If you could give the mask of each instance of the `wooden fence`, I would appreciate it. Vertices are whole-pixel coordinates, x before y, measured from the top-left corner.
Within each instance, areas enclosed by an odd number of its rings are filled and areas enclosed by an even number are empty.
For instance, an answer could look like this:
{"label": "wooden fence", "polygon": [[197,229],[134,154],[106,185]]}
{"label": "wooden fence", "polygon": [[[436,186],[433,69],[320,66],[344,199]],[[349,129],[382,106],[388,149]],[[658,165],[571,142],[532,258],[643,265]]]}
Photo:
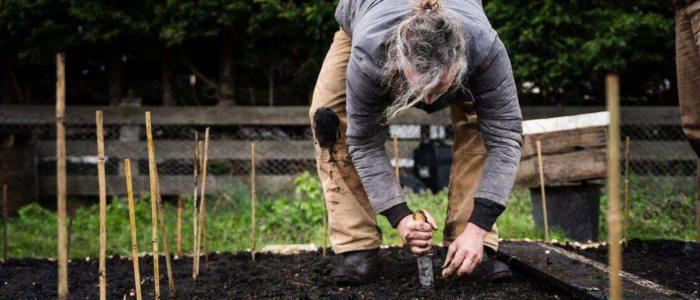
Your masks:
{"label": "wooden fence", "polygon": [[[173,126],[202,128],[206,126],[252,126],[309,127],[308,107],[105,107],[73,106],[66,109],[65,123],[70,137],[72,126],[89,133],[94,126],[96,109],[104,111],[104,124],[113,132],[113,138],[106,141],[106,155],[120,164],[123,158],[147,160],[146,143],[142,136],[145,111],[152,111],[154,126],[161,127]],[[685,139],[659,140],[646,139],[632,142],[631,161],[686,162],[694,160],[694,154]],[[0,134],[40,126],[49,127],[54,125],[54,106],[0,106]],[[622,124],[644,130],[655,127],[680,127],[680,115],[677,107],[624,107],[622,111]],[[256,140],[256,148],[262,155],[262,160],[314,161],[314,148],[311,140]],[[220,139],[211,141],[209,159],[250,161],[249,140]],[[169,140],[155,141],[156,154],[159,161],[192,159],[192,140]],[[528,120],[603,111],[604,107],[523,107],[523,117]],[[449,110],[429,115],[417,110],[410,110],[394,123],[410,125],[450,125]],[[174,175],[162,174],[160,178],[162,193],[171,195],[191,193],[193,183],[191,175]],[[97,175],[68,175],[68,191],[69,195],[97,195]],[[93,138],[67,141],[67,154],[69,158],[88,160],[96,155],[96,144]],[[49,137],[37,142],[36,151],[38,161],[51,161],[55,155],[55,141]],[[115,195],[125,194],[123,174],[121,168],[107,177],[108,193]],[[215,187],[248,181],[248,175],[209,175],[209,185]],[[55,194],[55,177],[51,174],[38,174],[38,189],[41,194]],[[261,184],[290,185],[293,175],[263,175],[258,177]],[[419,142],[412,140],[399,140],[399,153],[401,159],[412,159],[412,154]],[[134,180],[135,190],[148,191],[148,174],[136,172]],[[387,141],[387,149],[394,147]],[[601,138],[597,134],[591,138]]]}

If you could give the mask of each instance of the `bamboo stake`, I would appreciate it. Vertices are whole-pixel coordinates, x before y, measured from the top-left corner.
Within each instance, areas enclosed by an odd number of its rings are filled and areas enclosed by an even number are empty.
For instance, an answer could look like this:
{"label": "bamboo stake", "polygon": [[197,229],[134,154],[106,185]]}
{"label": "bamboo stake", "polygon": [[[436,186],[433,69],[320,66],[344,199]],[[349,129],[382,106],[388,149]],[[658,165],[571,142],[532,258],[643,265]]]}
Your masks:
{"label": "bamboo stake", "polygon": [[400,175],[399,162],[398,141],[397,136],[393,136],[394,159],[395,165],[395,173],[397,182],[400,184]]}
{"label": "bamboo stake", "polygon": [[99,197],[99,218],[100,222],[99,229],[99,244],[100,248],[99,257],[99,282],[100,300],[106,300],[106,189],[105,166],[104,140],[103,127],[103,115],[102,111],[96,111],[96,130],[97,140],[98,162],[98,175]]}
{"label": "bamboo stake", "polygon": [[619,121],[620,116],[619,107],[619,79],[617,75],[611,74],[606,77],[606,89],[607,107],[610,114],[610,120],[608,140],[608,185],[609,189],[608,193],[609,197],[608,218],[608,231],[610,278],[610,299],[615,300],[622,300],[620,272],[622,268],[621,248],[619,243],[621,234],[620,225],[619,198],[620,186],[620,162],[619,158],[620,144]]}
{"label": "bamboo stake", "polygon": [[192,274],[193,280],[196,279],[195,264],[196,257],[197,251],[197,226],[197,212],[198,208],[197,204],[198,192],[198,166],[201,165],[200,158],[200,148],[198,138],[198,134],[199,133],[195,132],[195,138],[194,161],[194,181],[193,204],[193,230],[194,228],[193,237],[193,255],[195,255],[195,258],[193,258],[193,272]]}
{"label": "bamboo stake", "polygon": [[[197,212],[196,219],[197,229],[195,235],[195,256],[193,260],[194,264],[195,280],[199,273],[199,263],[201,255],[201,249],[200,245],[201,237],[201,201],[200,201]],[[203,160],[204,141],[199,141],[197,146],[199,150],[199,156],[197,162],[201,172]],[[201,186],[201,173],[199,177],[199,181],[197,184]]]}
{"label": "bamboo stake", "polygon": [[700,160],[696,160],[696,175],[697,179],[696,188],[696,242],[700,244]]}
{"label": "bamboo stake", "polygon": [[7,188],[8,188],[7,184],[4,184],[3,187],[3,242],[3,262],[7,262],[7,232],[8,214],[7,193]]}
{"label": "bamboo stake", "polygon": [[255,237],[255,196],[256,192],[255,179],[255,145],[254,141],[251,145],[251,238],[251,257],[254,262],[255,258],[256,252]]}
{"label": "bamboo stake", "polygon": [[[162,203],[160,191],[160,187],[158,179],[156,174],[157,192],[157,204],[159,213],[160,227],[163,244],[164,252],[166,260],[166,268],[168,279],[169,292],[169,296],[172,297],[175,295],[175,291],[174,276],[173,278],[171,259],[169,248],[170,248],[168,238],[167,230],[165,224],[165,212]],[[156,170],[157,173],[157,167]]]}
{"label": "bamboo stake", "polygon": [[625,208],[624,231],[624,245],[626,246],[629,239],[629,198],[630,190],[629,183],[630,179],[629,168],[630,143],[630,137],[627,135],[625,143],[626,144],[625,151]]}
{"label": "bamboo stake", "polygon": [[151,210],[152,240],[154,271],[155,299],[160,299],[160,278],[159,261],[158,238],[158,228],[157,230],[158,222],[157,218],[158,213],[157,206],[157,189],[156,168],[155,159],[151,144],[152,143],[151,128],[151,119],[150,112],[146,112],[147,141],[148,145],[149,165],[149,173],[151,197]]}
{"label": "bamboo stake", "polygon": [[201,167],[202,171],[201,182],[201,191],[198,232],[197,244],[196,267],[196,274],[199,275],[200,265],[200,256],[201,258],[200,250],[204,219],[204,212],[206,209],[205,203],[206,189],[206,180],[207,172],[208,156],[209,134],[209,128],[207,127],[205,131],[205,138],[204,145],[202,149],[202,163]]}
{"label": "bamboo stake", "polygon": [[66,300],[69,292],[68,285],[67,273],[68,263],[68,247],[67,249],[68,235],[66,226],[67,206],[67,187],[65,130],[63,122],[65,113],[65,53],[58,53],[56,57],[57,71],[56,100],[56,120],[57,162],[57,214],[58,219],[57,223],[58,229],[58,300]]}
{"label": "bamboo stake", "polygon": [[184,208],[183,207],[183,202],[182,198],[178,197],[177,222],[177,256],[178,258],[182,256],[182,213]]}
{"label": "bamboo stake", "polygon": [[538,157],[539,173],[540,181],[542,206],[543,216],[545,231],[545,239],[549,241],[549,236],[548,219],[546,205],[545,183],[544,179],[543,164],[541,150],[541,143],[539,137],[536,141],[537,153]]}
{"label": "bamboo stake", "polygon": [[125,168],[128,199],[129,210],[130,226],[131,239],[132,243],[132,258],[134,273],[134,278],[137,300],[142,300],[139,265],[138,258],[138,251],[136,231],[135,214],[132,181],[131,167],[129,158],[124,160]]}
{"label": "bamboo stake", "polygon": [[204,210],[203,213],[203,228],[202,226],[203,234],[203,243],[205,262],[205,267],[208,267],[209,263],[208,254],[207,233],[206,218],[206,210]]}
{"label": "bamboo stake", "polygon": [[157,210],[157,215],[160,222],[161,238],[162,236],[164,252],[166,260],[166,270],[168,278],[168,284],[171,298],[175,293],[175,289],[170,258],[169,243],[167,237],[167,232],[165,224],[165,215],[161,198],[159,181],[158,177],[154,146],[152,133],[151,116],[150,112],[146,112],[146,120],[147,142],[149,161],[149,172],[151,181],[152,205],[154,197]]}
{"label": "bamboo stake", "polygon": [[326,255],[328,229],[328,216],[327,205],[325,201],[325,199],[323,199],[324,208],[323,223],[323,248],[322,252],[324,258]]}

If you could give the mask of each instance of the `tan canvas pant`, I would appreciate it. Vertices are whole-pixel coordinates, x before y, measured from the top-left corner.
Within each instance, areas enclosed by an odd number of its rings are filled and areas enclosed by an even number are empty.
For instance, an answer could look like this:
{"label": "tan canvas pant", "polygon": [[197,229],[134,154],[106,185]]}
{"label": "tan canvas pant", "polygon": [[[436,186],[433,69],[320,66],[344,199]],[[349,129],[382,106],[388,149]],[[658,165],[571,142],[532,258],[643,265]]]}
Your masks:
{"label": "tan canvas pant", "polygon": [[682,124],[684,132],[694,150],[696,155],[700,156],[700,1],[696,1],[685,7],[681,7],[676,10],[676,57],[679,100]]}
{"label": "tan canvas pant", "polygon": [[[329,213],[329,224],[332,244],[336,253],[378,248],[382,241],[382,236],[377,224],[376,217],[353,164],[348,154],[348,147],[345,141],[345,132],[347,123],[345,106],[346,72],[351,50],[351,39],[342,29],[335,34],[333,42],[324,61],[314,92],[310,112],[312,122],[316,110],[321,107],[331,108],[339,117],[341,137],[332,150],[321,148],[315,139],[317,167]],[[467,103],[450,107],[455,136],[453,150],[453,161],[450,178],[448,211],[444,230],[445,244],[449,245],[466,227],[474,205],[473,199],[485,161],[486,151],[482,138],[478,130],[472,106]],[[486,237],[485,245],[496,250],[498,246],[498,235],[496,225]]]}

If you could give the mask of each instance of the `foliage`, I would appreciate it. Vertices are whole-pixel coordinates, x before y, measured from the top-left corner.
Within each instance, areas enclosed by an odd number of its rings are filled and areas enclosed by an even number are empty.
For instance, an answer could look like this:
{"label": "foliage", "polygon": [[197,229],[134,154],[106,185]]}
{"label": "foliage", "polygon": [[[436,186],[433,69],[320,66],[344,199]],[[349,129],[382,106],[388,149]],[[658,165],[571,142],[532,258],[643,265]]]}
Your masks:
{"label": "foliage", "polygon": [[518,83],[531,83],[522,92],[529,96],[536,90],[549,99],[561,103],[566,97],[579,99],[586,95],[602,99],[603,79],[607,73],[621,73],[624,94],[637,100],[647,100],[669,92],[671,83],[675,82],[674,47],[674,9],[668,2],[651,0],[638,1],[570,0],[560,1],[546,0],[536,1],[490,0],[485,8],[492,24],[496,28],[508,51],[512,61],[514,74]]}
{"label": "foliage", "polygon": [[[685,240],[694,240],[696,235],[695,226],[695,197],[678,192],[673,187],[667,186],[661,191],[655,190],[651,187],[658,185],[644,183],[637,177],[630,177],[630,195],[629,238],[654,239],[667,238]],[[601,200],[599,228],[600,234],[599,238],[605,241],[607,234],[607,225],[608,199],[607,188]],[[624,221],[624,191],[620,197],[620,215]],[[625,183],[620,183],[621,189]]]}
{"label": "foliage", "polygon": [[[181,75],[191,75],[190,67],[195,65],[208,77],[216,77],[218,46],[224,38],[235,38],[234,64],[244,76],[237,77],[238,85],[266,90],[269,78],[276,78],[276,90],[302,98],[304,105],[312,91],[322,61],[338,26],[333,15],[337,0],[245,0],[235,1],[213,0],[112,1],[100,0],[4,0],[0,15],[0,44],[5,59],[16,65],[34,64],[50,68],[56,51],[68,51],[68,57],[79,66],[100,64],[100,55],[84,56],[83,52],[103,51],[117,43],[129,54],[130,62],[152,67],[167,46],[175,50],[175,57],[186,57],[192,61],[180,66]],[[525,86],[521,90],[521,101],[530,104],[602,104],[603,76],[610,72],[620,73],[627,102],[675,103],[674,29],[673,8],[666,2],[653,0],[631,1],[538,0],[534,1],[484,0],[487,15],[508,49],[517,83]],[[186,80],[175,81],[176,89],[183,98],[190,90]],[[149,75],[153,81],[159,80],[157,75]]]}
{"label": "foliage", "polygon": [[[279,191],[259,192],[256,210],[256,245],[313,243],[322,246],[323,196],[319,181],[315,176],[305,173],[295,180],[296,187],[293,195],[286,195]],[[693,199],[683,194],[673,194],[670,190],[660,194],[650,190],[635,178],[632,187],[630,236],[647,239],[670,238],[690,240],[694,237]],[[208,251],[241,251],[250,247],[250,192],[247,186],[239,185],[219,190],[207,200],[207,231]],[[9,257],[54,257],[56,247],[56,214],[36,204],[31,204],[19,210],[19,215],[11,219],[8,225]],[[517,190],[512,193],[508,208],[497,222],[501,238],[523,238],[540,239],[544,237],[543,232],[536,230],[532,217],[529,191]],[[70,257],[94,257],[98,254],[99,210],[97,205],[78,207],[72,215],[70,235]],[[129,255],[131,242],[129,231],[128,207],[124,199],[112,198],[107,208],[107,252],[111,255]],[[434,195],[429,192],[418,194],[407,192],[408,205],[414,209],[425,209],[435,217],[441,230],[435,232],[434,243],[441,243],[447,204],[447,190]],[[151,230],[150,201],[147,193],[135,202],[135,210],[139,252],[149,252],[151,248]],[[183,253],[192,253],[192,198],[184,199],[184,210],[182,219]],[[175,250],[176,232],[176,206],[165,202],[166,219],[171,249]],[[378,217],[378,226],[382,232],[384,245],[398,245],[399,235],[383,217]],[[601,203],[600,240],[606,240],[605,214],[607,210],[607,197],[603,196]],[[556,229],[550,232],[552,238],[565,241],[565,237]]]}

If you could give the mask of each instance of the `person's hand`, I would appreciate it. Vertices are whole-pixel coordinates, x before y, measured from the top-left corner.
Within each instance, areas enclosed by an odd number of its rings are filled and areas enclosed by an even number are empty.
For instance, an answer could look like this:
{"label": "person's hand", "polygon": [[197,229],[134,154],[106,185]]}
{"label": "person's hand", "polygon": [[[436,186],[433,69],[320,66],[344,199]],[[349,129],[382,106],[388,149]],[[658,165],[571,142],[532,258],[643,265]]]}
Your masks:
{"label": "person's hand", "polygon": [[398,224],[397,229],[405,245],[409,246],[413,254],[417,255],[421,255],[429,252],[432,241],[432,232],[439,229],[438,228],[434,219],[430,214],[424,211],[428,223],[414,220],[413,215],[409,215],[403,218]]}
{"label": "person's hand", "polygon": [[448,279],[452,278],[456,270],[458,278],[472,272],[477,265],[481,261],[483,253],[483,244],[487,231],[469,222],[466,228],[448,248],[448,250],[443,268],[442,274],[443,278]]}

